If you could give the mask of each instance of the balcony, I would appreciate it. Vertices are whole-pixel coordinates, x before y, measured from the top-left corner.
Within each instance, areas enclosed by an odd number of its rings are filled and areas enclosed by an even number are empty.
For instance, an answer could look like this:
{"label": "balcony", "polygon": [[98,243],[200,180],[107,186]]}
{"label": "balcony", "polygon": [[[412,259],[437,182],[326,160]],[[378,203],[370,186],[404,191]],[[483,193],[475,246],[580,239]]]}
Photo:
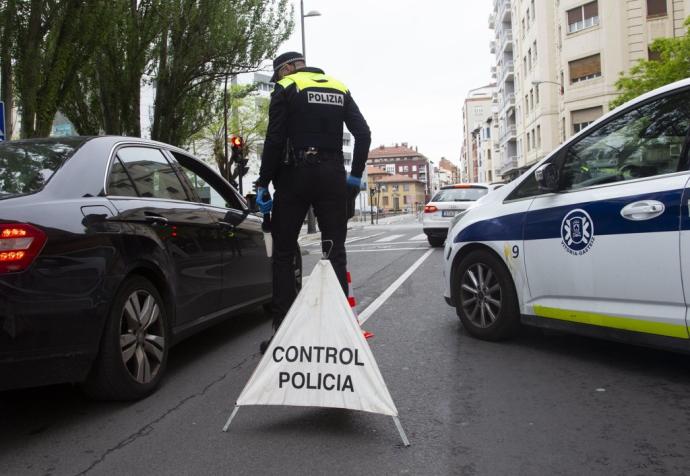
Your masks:
{"label": "balcony", "polygon": [[500,84],[508,80],[512,80],[514,76],[514,61],[507,61],[500,68],[501,73],[500,80]]}
{"label": "balcony", "polygon": [[491,77],[492,79],[496,79],[497,77],[497,66],[491,66],[490,73],[491,71]]}
{"label": "balcony", "polygon": [[490,41],[490,52],[491,54],[495,54],[496,52],[496,42],[497,41],[494,40]]}
{"label": "balcony", "polygon": [[489,15],[489,17],[488,21],[489,29],[494,29],[495,27],[495,16],[493,13]]}
{"label": "balcony", "polygon": [[513,93],[508,93],[510,94],[506,94],[502,97],[502,101],[499,104],[501,112],[502,111],[507,111],[515,107],[515,94]]}
{"label": "balcony", "polygon": [[500,34],[499,39],[499,45],[500,45],[499,49],[502,53],[506,51],[512,51],[513,41],[512,29],[503,29]]}
{"label": "balcony", "polygon": [[503,160],[501,168],[499,172],[501,176],[506,175],[519,167],[519,156],[511,156]]}
{"label": "balcony", "polygon": [[503,144],[508,141],[516,139],[517,133],[516,126],[512,125],[510,125],[503,130],[503,132],[501,136],[500,143]]}
{"label": "balcony", "polygon": [[510,22],[511,18],[511,0],[497,0],[497,11],[496,22]]}

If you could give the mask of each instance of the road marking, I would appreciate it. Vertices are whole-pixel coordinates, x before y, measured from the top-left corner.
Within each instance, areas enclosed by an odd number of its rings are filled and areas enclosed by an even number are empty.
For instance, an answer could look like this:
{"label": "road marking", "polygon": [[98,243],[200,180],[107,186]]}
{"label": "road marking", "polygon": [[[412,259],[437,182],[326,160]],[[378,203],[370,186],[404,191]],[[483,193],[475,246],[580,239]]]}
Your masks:
{"label": "road marking", "polygon": [[397,242],[389,242],[381,243],[377,242],[369,243],[364,243],[349,245],[352,247],[363,247],[374,246],[374,247],[378,246],[382,247],[394,245],[406,245],[408,246],[417,244],[421,244],[421,242],[403,241]]}
{"label": "road marking", "polygon": [[434,251],[434,249],[430,249],[425,253],[377,298],[359,315],[360,324],[364,324],[386,301],[416,270]]}
{"label": "road marking", "polygon": [[378,240],[376,240],[376,243],[380,243],[389,242],[404,236],[405,235],[396,234],[398,235],[391,235],[384,238],[382,238]]}
{"label": "road marking", "polygon": [[409,241],[424,241],[427,239],[426,234],[422,233],[411,238]]}
{"label": "road marking", "polygon": [[[351,239],[345,241],[345,245],[359,241],[360,241],[376,237],[381,235],[385,233],[384,232],[380,232],[372,235],[367,235],[367,236],[351,238]],[[310,243],[304,246],[312,246],[321,245],[321,241],[315,241],[317,242]]]}
{"label": "road marking", "polygon": [[422,247],[409,247],[387,248],[363,249],[348,250],[347,253],[353,253],[374,252],[398,251],[409,250],[426,250],[430,249],[426,246]]}
{"label": "road marking", "polygon": [[384,232],[380,232],[375,234],[366,236],[353,238],[349,240],[345,241],[345,245],[350,244],[355,242],[364,240],[380,236],[380,235],[384,234]]}

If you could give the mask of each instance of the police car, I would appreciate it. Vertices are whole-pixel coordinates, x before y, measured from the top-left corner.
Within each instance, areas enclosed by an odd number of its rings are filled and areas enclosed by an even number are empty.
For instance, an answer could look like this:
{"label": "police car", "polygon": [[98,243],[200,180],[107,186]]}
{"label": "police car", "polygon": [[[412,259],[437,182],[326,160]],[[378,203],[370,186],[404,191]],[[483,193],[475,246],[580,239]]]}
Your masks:
{"label": "police car", "polygon": [[444,186],[432,197],[430,202],[425,205],[422,221],[423,225],[423,231],[426,235],[430,246],[441,247],[445,241],[452,218],[457,214],[463,212],[497,186],[475,183],[463,183]]}
{"label": "police car", "polygon": [[641,344],[690,351],[688,328],[688,306],[690,302],[690,168],[688,163],[690,140],[690,78],[650,92],[612,111],[568,141],[513,182],[486,196],[480,204],[453,218],[444,252],[445,299],[456,311],[468,333],[481,339],[497,340],[509,337],[521,323]]}

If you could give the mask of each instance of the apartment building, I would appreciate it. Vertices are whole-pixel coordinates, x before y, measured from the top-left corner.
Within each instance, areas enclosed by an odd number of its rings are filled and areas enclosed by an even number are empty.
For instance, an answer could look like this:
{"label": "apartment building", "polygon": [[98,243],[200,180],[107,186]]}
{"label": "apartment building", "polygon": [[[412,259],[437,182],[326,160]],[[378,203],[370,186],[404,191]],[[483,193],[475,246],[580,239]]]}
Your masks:
{"label": "apartment building", "polygon": [[560,141],[564,140],[585,127],[609,110],[609,102],[616,97],[615,83],[622,71],[626,72],[640,60],[654,58],[648,46],[658,37],[684,36],[687,31],[683,24],[690,13],[690,0],[621,0],[617,1],[603,0],[588,1],[578,0],[561,0],[556,10],[557,54],[558,70],[554,79],[562,85],[563,94],[560,100]]}
{"label": "apartment building", "polygon": [[493,110],[498,130],[495,139],[496,147],[494,151],[495,162],[499,169],[501,174],[511,172],[517,167],[518,161],[517,132],[517,117],[516,104],[517,100],[515,74],[516,61],[514,33],[513,8],[511,0],[493,0],[493,10],[489,18],[489,28],[494,30],[494,39],[490,43],[490,52],[495,54],[495,64],[492,68],[492,76],[497,80],[496,89],[493,99]]}
{"label": "apartment building", "polygon": [[373,204],[379,207],[382,211],[411,212],[419,210],[429,200],[426,196],[426,182],[415,179],[405,175],[391,173],[382,168],[372,166],[368,166],[367,169],[371,181],[371,185],[375,188],[376,192],[373,198]]}
{"label": "apartment building", "polygon": [[460,178],[462,182],[474,182],[478,181],[479,173],[479,159],[473,146],[472,132],[476,129],[478,125],[483,123],[488,115],[492,114],[493,98],[495,87],[493,83],[470,91],[464,102],[462,109],[463,127],[463,140],[461,154]]}
{"label": "apartment building", "polygon": [[[641,59],[650,59],[649,45],[657,38],[679,36],[687,33],[683,23],[690,14],[690,0],[548,0],[494,0],[494,9],[489,19],[489,26],[494,30],[496,38],[489,46],[496,55],[496,64],[491,71],[498,77],[497,93],[499,133],[499,148],[502,166],[500,173],[504,179],[510,180],[544,157],[560,144],[608,111],[610,101],[617,96],[615,84],[621,73],[625,73]],[[509,140],[512,136],[510,110],[515,114],[515,143],[514,156]],[[510,106],[510,81],[504,78],[513,78],[515,107]],[[512,60],[513,73],[507,68]]]}
{"label": "apartment building", "polygon": [[472,131],[473,148],[476,152],[478,160],[478,173],[475,182],[488,183],[501,180],[501,175],[502,163],[500,159],[500,144],[498,141],[498,135],[499,128],[496,120],[497,114],[493,114],[489,116]]}
{"label": "apartment building", "polygon": [[450,184],[459,183],[461,180],[460,175],[460,171],[459,167],[447,159],[442,157],[439,163],[439,169],[444,172],[449,176]]}
{"label": "apartment building", "polygon": [[389,147],[382,145],[377,148],[370,151],[368,157],[368,164],[378,167],[392,174],[404,175],[415,180],[419,180],[425,184],[425,193],[427,200],[433,191],[433,179],[432,174],[433,170],[429,160],[415,148],[410,147],[406,142]]}

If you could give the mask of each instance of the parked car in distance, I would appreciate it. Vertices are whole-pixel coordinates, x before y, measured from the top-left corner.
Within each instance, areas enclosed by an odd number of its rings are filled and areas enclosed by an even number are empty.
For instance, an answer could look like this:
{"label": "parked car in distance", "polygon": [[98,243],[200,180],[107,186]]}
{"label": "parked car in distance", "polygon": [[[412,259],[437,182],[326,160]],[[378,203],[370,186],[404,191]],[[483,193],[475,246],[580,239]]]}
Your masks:
{"label": "parked car in distance", "polygon": [[478,200],[497,186],[477,183],[462,183],[442,187],[425,206],[422,219],[423,231],[426,235],[430,245],[435,247],[442,246],[446,238],[451,221],[456,215],[466,210]]}
{"label": "parked car in distance", "polygon": [[[244,199],[212,169],[183,150],[162,143],[126,137],[67,137],[0,142],[0,390],[67,382],[80,383],[91,396],[110,399],[139,399],[153,392],[163,378],[170,348],[182,339],[230,315],[271,300],[271,265],[264,246],[260,216],[250,212]],[[301,284],[301,254],[295,250],[295,287]]]}
{"label": "parked car in distance", "polygon": [[574,136],[517,179],[482,199],[482,205],[471,209],[451,228],[444,252],[445,297],[470,335],[487,340],[507,339],[522,324],[690,353],[688,318],[690,300],[690,78],[647,93],[607,114]]}

